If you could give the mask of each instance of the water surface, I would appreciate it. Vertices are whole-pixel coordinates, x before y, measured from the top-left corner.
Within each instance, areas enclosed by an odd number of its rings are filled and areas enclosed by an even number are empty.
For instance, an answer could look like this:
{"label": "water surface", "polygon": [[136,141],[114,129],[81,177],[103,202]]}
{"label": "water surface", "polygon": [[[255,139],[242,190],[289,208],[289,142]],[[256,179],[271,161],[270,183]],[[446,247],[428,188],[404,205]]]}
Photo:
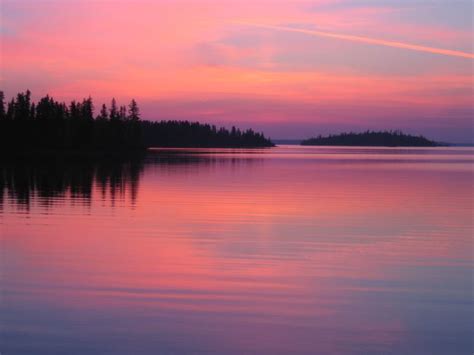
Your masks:
{"label": "water surface", "polygon": [[285,146],[259,150],[203,149],[158,149],[141,158],[103,161],[42,161],[3,163],[0,169],[0,223],[1,251],[0,350],[2,354],[449,354],[472,354],[473,348],[472,254],[474,149],[470,148],[353,148]]}

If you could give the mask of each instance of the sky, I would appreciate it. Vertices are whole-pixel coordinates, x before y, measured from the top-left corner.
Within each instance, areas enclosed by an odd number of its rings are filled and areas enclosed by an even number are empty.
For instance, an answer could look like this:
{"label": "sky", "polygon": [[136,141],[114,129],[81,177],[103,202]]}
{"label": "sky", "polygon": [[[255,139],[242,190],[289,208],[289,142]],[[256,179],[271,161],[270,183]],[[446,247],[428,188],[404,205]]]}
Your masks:
{"label": "sky", "polygon": [[472,0],[156,0],[0,0],[0,87],[8,98],[20,91],[31,90],[35,100],[47,94],[64,101],[93,96],[96,108],[113,97],[122,105],[134,98],[138,101],[144,120],[187,119],[221,125],[257,129],[275,139],[296,139],[321,134],[372,129],[400,129],[408,133],[421,134],[433,139],[457,143],[473,143],[473,74],[474,62],[472,13]]}

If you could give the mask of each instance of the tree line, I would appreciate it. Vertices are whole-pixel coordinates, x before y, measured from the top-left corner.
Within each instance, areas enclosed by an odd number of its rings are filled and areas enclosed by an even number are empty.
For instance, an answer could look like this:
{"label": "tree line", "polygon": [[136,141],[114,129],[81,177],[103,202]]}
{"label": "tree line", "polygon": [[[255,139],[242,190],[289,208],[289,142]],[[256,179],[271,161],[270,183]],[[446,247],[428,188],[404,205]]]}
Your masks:
{"label": "tree line", "polygon": [[4,149],[36,150],[40,149],[55,150],[132,150],[155,146],[156,147],[261,147],[274,145],[262,134],[249,130],[242,132],[234,127],[230,130],[196,122],[180,121],[168,121],[154,122],[141,120],[139,106],[133,98],[128,106],[119,106],[114,98],[108,108],[104,103],[97,114],[91,97],[78,101],[73,101],[68,104],[57,101],[48,95],[42,98],[36,103],[31,100],[31,91],[18,93],[6,104],[4,94],[0,90],[0,146]]}
{"label": "tree line", "polygon": [[398,146],[425,147],[432,147],[441,145],[422,136],[416,136],[405,134],[399,130],[391,131],[384,131],[378,132],[369,130],[361,133],[343,133],[335,135],[323,136],[319,135],[319,136],[302,141],[300,145],[343,146],[383,146],[394,147]]}
{"label": "tree line", "polygon": [[4,94],[0,91],[0,129],[3,146],[12,149],[106,149],[123,149],[138,148],[142,146],[139,109],[135,100],[131,101],[128,107],[124,106],[118,106],[116,100],[112,99],[110,107],[102,106],[98,115],[94,116],[94,105],[91,97],[78,101],[73,101],[68,105],[63,102],[59,102],[48,96],[43,97],[36,103],[31,101],[31,93],[28,89],[25,93],[19,93],[7,103],[5,108]]}
{"label": "tree line", "polygon": [[222,127],[218,129],[215,125],[203,124],[196,122],[170,120],[157,122],[145,121],[142,122],[143,134],[143,140],[146,146],[153,147],[232,147],[236,148],[241,147],[270,147],[274,144],[261,133],[257,133],[250,129],[243,131],[234,127],[229,130]]}

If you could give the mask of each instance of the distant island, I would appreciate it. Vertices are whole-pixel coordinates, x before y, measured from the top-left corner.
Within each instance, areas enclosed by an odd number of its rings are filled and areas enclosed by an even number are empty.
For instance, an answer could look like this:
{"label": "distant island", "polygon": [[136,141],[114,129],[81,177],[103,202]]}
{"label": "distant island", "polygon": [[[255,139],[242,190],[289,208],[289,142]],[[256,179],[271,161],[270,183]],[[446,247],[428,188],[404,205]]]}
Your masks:
{"label": "distant island", "polygon": [[102,152],[109,153],[117,152],[121,153],[144,150],[150,147],[223,147],[241,148],[272,147],[273,143],[261,133],[257,133],[250,129],[243,131],[234,127],[229,129],[212,125],[186,121],[166,121],[156,122],[141,120],[139,106],[133,99],[128,106],[118,106],[116,100],[112,99],[110,106],[102,105],[98,114],[94,114],[94,105],[91,97],[78,101],[73,101],[68,105],[63,102],[59,102],[48,96],[42,98],[36,103],[31,101],[31,91],[19,93],[5,105],[4,93],[0,90],[0,152],[51,152],[55,153],[74,152],[78,154]]}
{"label": "distant island", "polygon": [[447,145],[433,141],[432,141],[422,136],[416,136],[405,134],[400,131],[385,131],[381,132],[367,131],[362,133],[343,133],[335,135],[323,136],[319,135],[319,136],[302,141],[300,145],[311,146],[309,145],[328,146],[374,146],[397,147],[433,147]]}

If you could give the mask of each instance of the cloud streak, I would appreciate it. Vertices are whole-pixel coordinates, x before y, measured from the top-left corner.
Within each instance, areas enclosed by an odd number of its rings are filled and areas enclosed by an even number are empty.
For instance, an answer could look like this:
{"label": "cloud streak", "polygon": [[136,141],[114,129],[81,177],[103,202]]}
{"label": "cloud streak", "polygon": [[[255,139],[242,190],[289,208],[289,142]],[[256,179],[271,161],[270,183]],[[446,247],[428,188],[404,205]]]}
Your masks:
{"label": "cloud streak", "polygon": [[471,59],[474,59],[474,54],[466,52],[432,47],[417,45],[413,44],[372,38],[360,36],[341,34],[323,31],[309,30],[283,26],[269,25],[245,22],[241,21],[235,21],[232,23],[248,26],[280,31],[289,32],[300,33],[313,36],[330,38],[354,42],[364,43],[374,45],[396,48],[441,55]]}

